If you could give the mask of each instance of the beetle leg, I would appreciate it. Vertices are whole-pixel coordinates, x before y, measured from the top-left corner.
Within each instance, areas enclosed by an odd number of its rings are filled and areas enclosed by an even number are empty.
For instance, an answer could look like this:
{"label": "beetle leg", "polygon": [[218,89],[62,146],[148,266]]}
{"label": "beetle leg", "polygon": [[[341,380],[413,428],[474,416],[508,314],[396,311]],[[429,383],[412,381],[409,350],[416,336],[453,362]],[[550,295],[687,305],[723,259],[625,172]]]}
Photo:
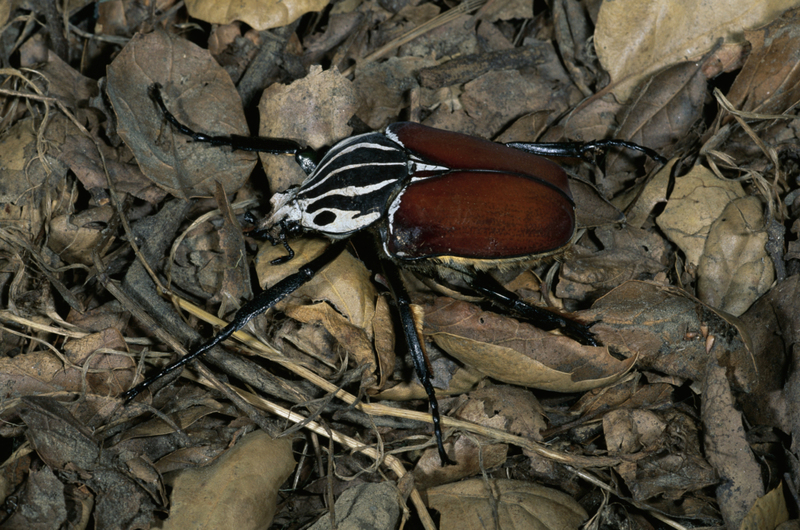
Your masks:
{"label": "beetle leg", "polygon": [[315,158],[315,151],[289,139],[236,135],[209,135],[197,132],[178,121],[176,117],[168,110],[161,94],[161,85],[157,83],[150,86],[149,91],[150,96],[160,109],[166,120],[170,122],[177,130],[195,141],[209,143],[216,146],[227,146],[235,150],[262,152],[274,154],[285,154],[294,155],[299,165],[309,174],[316,167]]}
{"label": "beetle leg", "polygon": [[346,241],[337,241],[332,244],[319,256],[300,268],[297,272],[285,278],[266,291],[262,292],[239,309],[234,316],[233,320],[216,335],[192,352],[166,367],[156,374],[121,395],[127,403],[148,387],[159,379],[191,361],[225,340],[237,331],[244,327],[251,319],[267,310],[311,279],[321,269],[335,258],[344,248]]}
{"label": "beetle leg", "polygon": [[668,160],[649,148],[630,142],[611,139],[613,140],[601,140],[583,143],[579,142],[534,143],[524,142],[511,142],[504,145],[540,156],[578,158],[594,162],[594,154],[598,151],[604,151],[611,147],[627,148],[641,152],[660,164],[666,164]]}
{"label": "beetle leg", "polygon": [[287,262],[294,258],[295,253],[289,244],[287,235],[288,229],[285,222],[283,220],[280,224],[281,228],[280,234],[277,239],[270,235],[266,235],[274,247],[276,245],[281,242],[287,252],[287,255],[274,259],[270,262],[273,265],[279,265]]}
{"label": "beetle leg", "polygon": [[383,260],[383,267],[390,289],[397,304],[402,328],[410,355],[414,364],[415,370],[427,394],[429,401],[438,451],[442,465],[452,465],[456,463],[447,456],[444,447],[439,408],[431,378],[432,369],[422,343],[422,339],[413,312],[410,298],[395,264],[387,260]]}
{"label": "beetle leg", "polygon": [[528,304],[521,300],[517,295],[506,289],[487,273],[480,272],[475,275],[470,282],[471,287],[495,303],[523,318],[530,321],[536,326],[546,330],[560,329],[564,335],[574,339],[583,344],[593,346],[599,346],[599,344],[587,325],[579,323],[551,311]]}

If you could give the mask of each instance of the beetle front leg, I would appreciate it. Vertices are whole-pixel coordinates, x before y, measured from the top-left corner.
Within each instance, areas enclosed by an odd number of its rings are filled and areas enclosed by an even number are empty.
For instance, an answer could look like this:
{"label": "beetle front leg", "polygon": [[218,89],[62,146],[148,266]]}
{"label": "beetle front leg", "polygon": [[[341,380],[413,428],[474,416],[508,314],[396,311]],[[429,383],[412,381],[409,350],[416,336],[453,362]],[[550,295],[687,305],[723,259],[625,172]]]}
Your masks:
{"label": "beetle front leg", "polygon": [[391,261],[383,260],[383,268],[390,288],[398,307],[401,325],[416,372],[427,394],[429,401],[438,451],[442,465],[455,465],[456,463],[448,457],[444,448],[440,416],[438,404],[431,378],[432,368],[422,343],[421,330],[419,330],[413,315],[410,298],[401,278],[396,266]]}
{"label": "beetle front leg", "polygon": [[180,132],[195,141],[208,143],[215,146],[227,146],[236,150],[293,155],[300,166],[307,174],[312,173],[316,167],[316,163],[319,157],[316,151],[289,139],[266,137],[234,135],[213,135],[197,132],[182,123],[169,111],[162,97],[160,84],[156,83],[149,87],[149,95],[160,109],[166,120],[170,123]]}
{"label": "beetle front leg", "polygon": [[332,244],[319,256],[300,268],[297,272],[285,278],[269,289],[264,291],[242,306],[235,314],[233,320],[211,339],[203,344],[191,353],[169,365],[153,376],[122,394],[123,398],[127,403],[156,381],[200,356],[215,346],[219,344],[241,329],[254,317],[263,313],[311,279],[316,273],[340,254],[346,245],[346,241],[337,241]]}
{"label": "beetle front leg", "polygon": [[579,323],[551,311],[528,304],[521,300],[517,295],[506,289],[489,274],[480,272],[476,274],[470,282],[471,287],[494,303],[503,307],[521,317],[532,322],[536,326],[546,330],[559,329],[565,335],[583,344],[593,346],[599,346],[599,344],[587,325]]}

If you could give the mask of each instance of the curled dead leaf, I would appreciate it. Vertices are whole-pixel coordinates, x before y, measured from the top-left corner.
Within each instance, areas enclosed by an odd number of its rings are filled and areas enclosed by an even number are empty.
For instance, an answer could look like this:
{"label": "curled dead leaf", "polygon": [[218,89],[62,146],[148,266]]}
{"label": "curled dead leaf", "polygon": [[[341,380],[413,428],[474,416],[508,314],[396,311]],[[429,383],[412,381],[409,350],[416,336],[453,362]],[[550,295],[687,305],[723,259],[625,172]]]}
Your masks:
{"label": "curled dead leaf", "polygon": [[[377,290],[370,278],[371,274],[361,261],[346,251],[315,275],[313,279],[292,293],[279,307],[283,307],[287,304],[302,301],[327,301],[354,325],[365,330],[372,339],[372,320],[374,315]],[[272,265],[271,260],[285,256],[286,252],[282,246],[263,245],[256,258],[256,271],[261,287],[271,286],[296,271],[304,264],[319,256],[329,244],[328,240],[303,238],[292,241],[292,247],[295,252],[295,257],[287,263]]]}
{"label": "curled dead leaf", "polygon": [[686,255],[687,264],[697,265],[704,248],[706,239],[712,223],[719,217],[725,208],[732,200],[745,195],[740,182],[719,179],[708,169],[702,166],[695,166],[689,173],[675,181],[675,185],[663,213],[655,220],[666,236],[678,246]]}
{"label": "curled dead leaf", "polygon": [[756,27],[773,19],[783,11],[794,6],[790,0],[771,0],[754,3],[749,0],[726,0],[722,2],[699,3],[691,2],[640,2],[636,0],[603,2],[598,15],[594,38],[596,50],[601,63],[611,76],[615,95],[622,100],[627,100],[634,86],[647,76],[667,65],[686,59],[698,59],[718,44],[721,38],[725,43],[743,43],[742,29]]}
{"label": "curled dead leaf", "polygon": [[533,326],[495,313],[483,311],[474,305],[444,297],[437,297],[433,303],[425,305],[425,332],[446,352],[490,377],[507,383],[562,392],[574,392],[586,390],[611,383],[629,370],[635,362],[635,356],[622,361],[615,359],[603,348],[586,347],[566,337],[552,335],[537,329]]}
{"label": "curled dead leaf", "polygon": [[638,355],[638,367],[698,382],[704,379],[710,354],[723,361],[729,369],[735,388],[746,390],[755,382],[756,375],[751,354],[752,344],[744,327],[736,318],[713,309],[679,289],[647,282],[631,281],[620,286],[596,302],[591,310],[582,313],[583,318],[598,320],[592,330],[603,344],[611,345],[623,355]]}

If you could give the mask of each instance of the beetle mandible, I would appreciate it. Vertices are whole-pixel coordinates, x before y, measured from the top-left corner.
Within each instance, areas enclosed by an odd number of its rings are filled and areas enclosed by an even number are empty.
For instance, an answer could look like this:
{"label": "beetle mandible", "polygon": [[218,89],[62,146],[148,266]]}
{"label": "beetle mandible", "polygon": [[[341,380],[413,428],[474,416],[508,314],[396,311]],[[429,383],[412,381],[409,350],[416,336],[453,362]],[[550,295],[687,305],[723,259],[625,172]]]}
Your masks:
{"label": "beetle mandible", "polygon": [[365,229],[375,233],[384,271],[399,313],[399,319],[414,366],[429,399],[437,447],[442,464],[452,463],[444,448],[439,409],[431,379],[431,370],[410,299],[398,272],[397,265],[476,291],[503,308],[546,329],[557,329],[584,344],[597,345],[589,326],[525,303],[486,273],[493,268],[519,266],[561,253],[572,243],[576,232],[575,206],[564,169],[544,156],[592,158],[594,153],[614,146],[639,150],[663,165],[667,161],[650,149],[629,142],[610,140],[582,143],[498,143],[409,122],[391,123],[383,133],[373,132],[344,139],[331,147],[318,163],[316,152],[290,140],[275,138],[208,135],[191,130],[172,115],[163,100],[159,84],[151,86],[150,94],[166,119],[181,132],[196,141],[243,150],[292,155],[309,176],[299,185],[271,198],[272,212],[257,227],[274,244],[283,244],[288,254],[272,263],[289,261],[294,255],[288,240],[304,232],[321,234],[334,241],[321,255],[245,304],[226,327],[203,345],[122,395],[129,401],[152,383],[220,343],[303,284],[345,249],[347,238]]}

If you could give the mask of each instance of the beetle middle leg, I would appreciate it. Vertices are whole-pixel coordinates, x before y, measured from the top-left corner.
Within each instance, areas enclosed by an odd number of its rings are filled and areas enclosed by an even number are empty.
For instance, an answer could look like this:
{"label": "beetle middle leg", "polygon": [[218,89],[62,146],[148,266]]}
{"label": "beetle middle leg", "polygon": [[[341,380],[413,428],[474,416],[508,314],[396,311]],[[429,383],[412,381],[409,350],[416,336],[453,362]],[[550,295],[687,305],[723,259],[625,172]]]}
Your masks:
{"label": "beetle middle leg", "polygon": [[387,281],[398,308],[402,330],[406,340],[407,346],[417,374],[426,392],[429,401],[438,451],[442,465],[451,465],[456,464],[447,455],[443,445],[443,437],[438,403],[433,385],[431,380],[432,370],[423,346],[421,332],[418,328],[411,307],[410,297],[404,286],[402,279],[394,263],[388,260],[383,260],[383,269],[388,281]]}

